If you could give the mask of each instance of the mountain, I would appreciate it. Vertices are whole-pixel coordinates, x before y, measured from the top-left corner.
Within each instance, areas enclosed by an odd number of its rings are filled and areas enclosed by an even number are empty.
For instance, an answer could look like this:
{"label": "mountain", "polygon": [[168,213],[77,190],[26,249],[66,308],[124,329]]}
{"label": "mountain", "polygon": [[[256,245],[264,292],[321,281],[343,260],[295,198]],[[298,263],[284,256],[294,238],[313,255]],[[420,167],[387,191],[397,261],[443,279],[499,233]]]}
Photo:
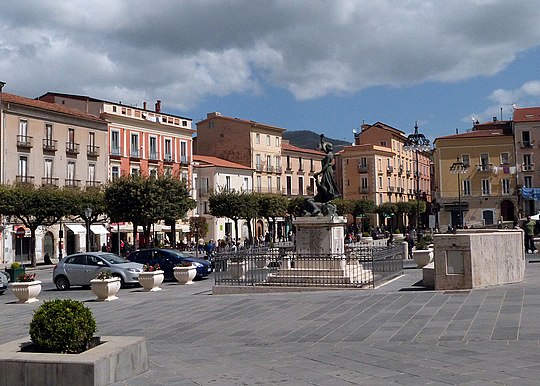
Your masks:
{"label": "mountain", "polygon": [[[320,139],[320,134],[307,130],[302,130],[298,131],[285,131],[283,134],[283,138],[289,141],[292,145],[303,148],[317,150],[319,145]],[[336,152],[342,149],[343,146],[351,145],[351,142],[340,140],[330,138],[325,136],[325,140],[333,144],[334,148],[333,151]]]}

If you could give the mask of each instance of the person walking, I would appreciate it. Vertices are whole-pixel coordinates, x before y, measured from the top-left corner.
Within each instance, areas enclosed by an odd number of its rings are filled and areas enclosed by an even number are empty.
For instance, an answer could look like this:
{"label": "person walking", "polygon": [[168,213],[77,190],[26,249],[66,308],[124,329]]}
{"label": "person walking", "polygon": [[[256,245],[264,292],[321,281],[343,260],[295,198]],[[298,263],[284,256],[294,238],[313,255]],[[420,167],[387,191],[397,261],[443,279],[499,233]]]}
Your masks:
{"label": "person walking", "polygon": [[411,259],[413,254],[412,251],[415,244],[413,239],[409,233],[406,233],[405,236],[405,242],[407,243],[408,251],[408,259]]}
{"label": "person walking", "polygon": [[534,234],[535,230],[536,222],[532,220],[530,216],[527,216],[527,220],[523,223],[522,228],[524,232],[524,244],[526,253],[537,253],[538,251],[535,246],[534,241]]}

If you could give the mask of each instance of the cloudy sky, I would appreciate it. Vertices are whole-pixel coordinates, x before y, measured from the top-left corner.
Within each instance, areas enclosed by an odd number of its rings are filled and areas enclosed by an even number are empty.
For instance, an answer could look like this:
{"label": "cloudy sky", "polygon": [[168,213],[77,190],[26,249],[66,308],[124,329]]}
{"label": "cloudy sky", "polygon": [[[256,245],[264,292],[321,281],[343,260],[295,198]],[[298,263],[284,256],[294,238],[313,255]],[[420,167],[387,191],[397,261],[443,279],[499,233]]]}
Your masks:
{"label": "cloudy sky", "polygon": [[510,118],[513,103],[521,107],[540,106],[540,7],[537,0],[180,0],[131,0],[37,1],[3,0],[0,9],[0,80],[7,82],[3,91],[34,98],[48,91],[80,94],[140,106],[145,99],[151,107],[160,98],[163,111],[192,118],[196,122],[205,117],[207,112],[219,111],[224,115],[249,119],[293,130],[307,129],[352,142],[352,129],[366,123],[381,121],[410,134],[417,119],[421,132],[432,138],[471,128],[471,116],[483,122],[496,117]]}

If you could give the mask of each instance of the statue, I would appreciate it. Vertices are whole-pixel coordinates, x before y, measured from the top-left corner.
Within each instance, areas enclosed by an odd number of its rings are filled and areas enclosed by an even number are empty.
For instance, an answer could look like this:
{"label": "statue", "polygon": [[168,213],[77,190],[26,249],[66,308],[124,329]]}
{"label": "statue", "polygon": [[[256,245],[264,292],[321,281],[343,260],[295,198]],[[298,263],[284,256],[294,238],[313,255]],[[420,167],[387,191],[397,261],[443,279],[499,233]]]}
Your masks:
{"label": "statue", "polygon": [[305,204],[304,216],[310,215],[311,216],[326,215],[334,216],[336,213],[336,207],[330,201],[341,196],[334,180],[334,169],[333,164],[334,160],[333,149],[333,145],[329,142],[324,140],[324,134],[320,134],[320,149],[327,154],[325,156],[321,162],[321,170],[314,174],[317,193],[313,198],[306,199]]}

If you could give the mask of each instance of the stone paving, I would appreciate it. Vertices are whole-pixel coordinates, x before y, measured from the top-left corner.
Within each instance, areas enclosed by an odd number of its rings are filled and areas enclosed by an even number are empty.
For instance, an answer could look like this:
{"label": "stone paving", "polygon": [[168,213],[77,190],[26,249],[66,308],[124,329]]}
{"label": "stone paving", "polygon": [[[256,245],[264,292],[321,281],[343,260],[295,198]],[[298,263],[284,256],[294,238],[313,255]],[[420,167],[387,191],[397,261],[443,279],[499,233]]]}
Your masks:
{"label": "stone paving", "polygon": [[[246,295],[211,295],[212,277],[187,287],[165,282],[160,292],[144,293],[138,288],[121,289],[118,301],[98,304],[89,290],[73,289],[66,292],[56,291],[50,282],[51,268],[38,272],[45,285],[39,300],[68,297],[84,301],[93,311],[101,335],[138,335],[147,336],[151,362],[150,371],[117,385],[345,385],[427,384],[432,385],[462,384],[469,385],[540,385],[540,263],[528,262],[525,282],[497,287],[467,291],[431,292],[416,284],[422,277],[419,269],[406,269],[405,275],[376,290],[346,290]],[[0,300],[0,344],[27,335],[32,313],[39,305],[14,305],[14,296],[8,291]]]}

